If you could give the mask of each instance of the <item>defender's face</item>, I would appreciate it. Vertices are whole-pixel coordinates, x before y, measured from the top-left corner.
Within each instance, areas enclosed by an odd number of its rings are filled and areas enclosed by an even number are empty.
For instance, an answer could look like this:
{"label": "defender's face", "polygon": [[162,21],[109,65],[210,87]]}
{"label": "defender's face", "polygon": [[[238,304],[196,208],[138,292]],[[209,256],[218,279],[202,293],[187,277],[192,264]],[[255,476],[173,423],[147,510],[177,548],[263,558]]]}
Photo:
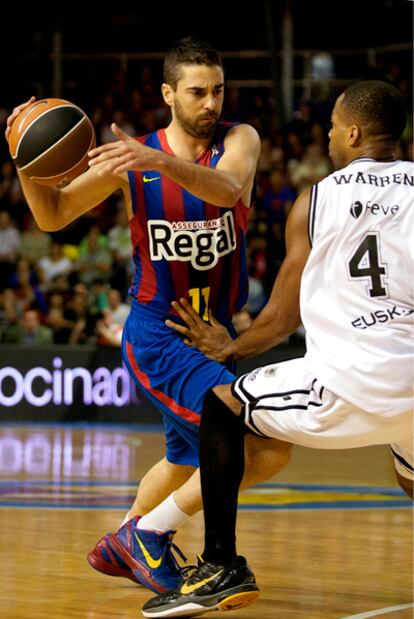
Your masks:
{"label": "defender's face", "polygon": [[208,138],[213,134],[221,114],[224,94],[224,75],[220,66],[190,65],[184,65],[182,78],[178,80],[176,91],[171,91],[171,106],[173,117],[190,136],[197,138]]}
{"label": "defender's face", "polygon": [[331,118],[331,129],[329,133],[329,154],[336,170],[343,167],[348,163],[348,157],[349,153],[348,149],[349,121],[346,123],[345,113],[342,105],[343,95],[341,95],[336,101]]}

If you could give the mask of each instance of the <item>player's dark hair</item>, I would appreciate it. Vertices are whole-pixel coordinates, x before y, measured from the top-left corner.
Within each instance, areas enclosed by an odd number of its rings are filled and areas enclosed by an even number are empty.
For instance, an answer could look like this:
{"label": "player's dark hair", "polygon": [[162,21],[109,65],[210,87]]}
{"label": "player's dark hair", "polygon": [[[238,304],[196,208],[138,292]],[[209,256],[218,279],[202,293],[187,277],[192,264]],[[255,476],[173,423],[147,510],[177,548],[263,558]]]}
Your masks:
{"label": "player's dark hair", "polygon": [[188,36],[174,43],[168,51],[165,57],[163,70],[164,76],[164,82],[168,84],[175,90],[178,82],[182,75],[182,65],[189,64],[196,64],[210,66],[218,65],[223,68],[221,59],[217,51],[210,45],[194,36]]}
{"label": "player's dark hair", "polygon": [[407,115],[404,100],[398,89],[386,82],[375,80],[368,80],[356,83],[345,89],[342,104],[345,110],[349,112],[350,116],[363,124],[369,135],[384,136],[397,141],[404,130],[407,120]]}

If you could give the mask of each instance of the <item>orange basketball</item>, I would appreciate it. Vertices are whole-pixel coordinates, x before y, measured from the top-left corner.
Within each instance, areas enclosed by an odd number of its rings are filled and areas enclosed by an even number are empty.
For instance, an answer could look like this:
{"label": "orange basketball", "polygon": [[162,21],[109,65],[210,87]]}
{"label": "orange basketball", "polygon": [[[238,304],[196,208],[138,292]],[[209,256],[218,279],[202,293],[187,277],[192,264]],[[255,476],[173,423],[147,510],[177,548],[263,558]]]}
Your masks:
{"label": "orange basketball", "polygon": [[37,183],[56,186],[66,184],[86,170],[88,166],[88,151],[95,146],[95,134],[93,126],[89,118],[79,107],[68,101],[56,98],[48,98],[36,101],[21,112],[12,125],[9,140],[9,149],[15,164],[18,169]]}

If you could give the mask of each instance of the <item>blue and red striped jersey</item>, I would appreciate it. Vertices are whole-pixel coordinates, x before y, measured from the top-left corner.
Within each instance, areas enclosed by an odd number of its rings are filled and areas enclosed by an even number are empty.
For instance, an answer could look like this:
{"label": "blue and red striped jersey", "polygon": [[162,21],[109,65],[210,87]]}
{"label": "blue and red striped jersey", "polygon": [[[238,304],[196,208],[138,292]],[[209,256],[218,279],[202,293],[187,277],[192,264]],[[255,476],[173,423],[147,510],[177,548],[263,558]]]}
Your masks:
{"label": "blue and red striped jersey", "polygon": [[[130,222],[135,272],[129,294],[139,302],[163,314],[171,313],[171,301],[184,297],[190,299],[193,306],[202,318],[208,319],[207,309],[211,309],[217,320],[227,320],[247,302],[248,280],[246,260],[246,234],[249,209],[241,200],[232,208],[222,208],[203,201],[157,171],[148,170],[144,172],[128,172],[132,201],[133,216]],[[224,141],[226,133],[235,124],[219,123],[208,148],[196,160],[196,164],[215,168],[224,152]],[[145,145],[173,154],[166,140],[165,130],[161,129],[138,139]]]}

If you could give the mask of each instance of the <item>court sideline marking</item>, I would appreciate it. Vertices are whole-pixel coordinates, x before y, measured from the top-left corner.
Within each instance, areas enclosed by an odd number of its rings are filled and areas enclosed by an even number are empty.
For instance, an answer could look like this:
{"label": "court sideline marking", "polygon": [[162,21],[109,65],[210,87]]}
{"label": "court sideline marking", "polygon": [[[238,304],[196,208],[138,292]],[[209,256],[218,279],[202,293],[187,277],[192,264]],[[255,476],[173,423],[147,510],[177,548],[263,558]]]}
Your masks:
{"label": "court sideline marking", "polygon": [[405,604],[384,608],[371,611],[349,616],[344,617],[341,619],[367,619],[371,617],[383,615],[391,612],[396,611],[402,610],[414,607],[414,603],[408,603],[410,604]]}

